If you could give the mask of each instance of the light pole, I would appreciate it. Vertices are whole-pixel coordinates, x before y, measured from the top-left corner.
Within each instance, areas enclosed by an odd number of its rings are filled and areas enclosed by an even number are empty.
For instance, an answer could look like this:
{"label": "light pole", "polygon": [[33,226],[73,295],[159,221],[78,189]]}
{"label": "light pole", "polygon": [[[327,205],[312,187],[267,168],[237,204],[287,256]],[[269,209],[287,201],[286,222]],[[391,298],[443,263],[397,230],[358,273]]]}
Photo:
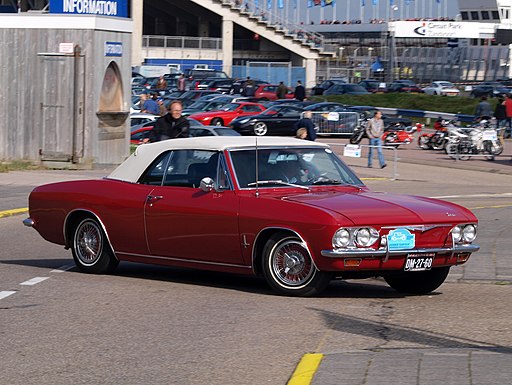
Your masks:
{"label": "light pole", "polygon": [[340,67],[342,62],[343,56],[344,47],[339,47],[339,53],[338,57],[340,62],[340,66],[339,64]]}

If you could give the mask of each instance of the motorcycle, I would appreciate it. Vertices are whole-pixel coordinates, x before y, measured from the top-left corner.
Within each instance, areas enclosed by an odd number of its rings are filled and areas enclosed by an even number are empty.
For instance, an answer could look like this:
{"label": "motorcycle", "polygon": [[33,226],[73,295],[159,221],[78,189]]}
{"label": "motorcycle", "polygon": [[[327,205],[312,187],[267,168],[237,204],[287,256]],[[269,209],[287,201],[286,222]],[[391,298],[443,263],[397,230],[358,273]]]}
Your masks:
{"label": "motorcycle", "polygon": [[441,150],[445,149],[448,139],[451,130],[457,129],[458,127],[455,121],[450,121],[448,122],[443,120],[438,128],[437,126],[435,133],[427,133],[423,134],[418,137],[418,147],[424,150],[432,149],[435,150]]}
{"label": "motorcycle", "polygon": [[[402,123],[396,122],[391,124],[386,127],[382,136],[382,140],[384,145],[389,146],[397,146],[404,144],[410,144],[413,140],[413,134],[416,130],[416,127],[405,127]],[[359,144],[363,138],[367,137],[366,132],[366,126],[367,122],[364,122],[355,128],[349,140],[350,144]]]}
{"label": "motorcycle", "polygon": [[453,132],[446,147],[446,152],[452,159],[467,160],[473,155],[484,155],[487,160],[494,160],[496,155],[500,155],[503,151],[503,144],[498,138],[497,131],[498,130],[490,126],[488,122],[483,120],[476,126]]}

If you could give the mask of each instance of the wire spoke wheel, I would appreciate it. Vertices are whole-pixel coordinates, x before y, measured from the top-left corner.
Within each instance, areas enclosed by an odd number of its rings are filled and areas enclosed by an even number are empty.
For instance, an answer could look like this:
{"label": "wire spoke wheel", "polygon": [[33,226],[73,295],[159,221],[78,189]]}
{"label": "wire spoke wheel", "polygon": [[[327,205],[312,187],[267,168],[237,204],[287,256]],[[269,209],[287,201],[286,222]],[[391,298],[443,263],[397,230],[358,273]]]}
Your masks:
{"label": "wire spoke wheel", "polygon": [[263,270],[266,280],[273,289],[282,294],[297,296],[307,296],[316,295],[326,288],[332,277],[332,273],[319,271],[315,265],[313,260],[305,244],[299,237],[284,232],[280,232],[273,235],[267,242],[263,250]]}
{"label": "wire spoke wheel", "polygon": [[89,220],[90,221],[85,221],[80,224],[76,231],[74,241],[74,248],[77,257],[84,265],[92,265],[100,258],[103,247],[103,242],[101,230],[97,224],[93,221]]}

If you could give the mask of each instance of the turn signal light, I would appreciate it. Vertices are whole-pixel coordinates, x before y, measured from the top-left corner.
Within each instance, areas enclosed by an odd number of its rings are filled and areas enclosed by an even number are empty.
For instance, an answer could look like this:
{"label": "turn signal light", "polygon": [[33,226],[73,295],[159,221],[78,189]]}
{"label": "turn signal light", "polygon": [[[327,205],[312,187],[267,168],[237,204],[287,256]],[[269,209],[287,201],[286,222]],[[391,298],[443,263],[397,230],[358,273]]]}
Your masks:
{"label": "turn signal light", "polygon": [[344,259],[344,266],[347,267],[358,267],[360,264],[362,260],[361,258],[355,258],[351,259]]}
{"label": "turn signal light", "polygon": [[457,263],[462,263],[466,262],[469,258],[470,255],[468,254],[458,254],[456,258]]}

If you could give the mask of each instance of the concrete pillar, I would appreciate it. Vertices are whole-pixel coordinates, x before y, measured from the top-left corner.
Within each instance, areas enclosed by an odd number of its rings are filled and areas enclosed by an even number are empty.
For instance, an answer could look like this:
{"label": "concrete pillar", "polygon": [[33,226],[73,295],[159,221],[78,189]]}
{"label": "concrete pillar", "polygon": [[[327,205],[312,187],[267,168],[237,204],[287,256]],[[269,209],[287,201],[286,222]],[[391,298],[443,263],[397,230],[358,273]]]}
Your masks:
{"label": "concrete pillar", "polygon": [[234,25],[233,21],[228,18],[224,15],[222,22],[222,43],[223,65],[223,70],[228,76],[232,77],[233,48],[233,37]]}
{"label": "concrete pillar", "polygon": [[305,61],[306,73],[305,78],[306,83],[305,85],[306,89],[310,89],[316,85],[316,74],[317,60],[315,59],[306,59]]}
{"label": "concrete pillar", "polygon": [[132,43],[132,59],[131,57],[132,66],[138,66],[142,64],[144,57],[142,50],[142,44],[143,22],[143,0],[132,0],[132,18],[133,22]]}

